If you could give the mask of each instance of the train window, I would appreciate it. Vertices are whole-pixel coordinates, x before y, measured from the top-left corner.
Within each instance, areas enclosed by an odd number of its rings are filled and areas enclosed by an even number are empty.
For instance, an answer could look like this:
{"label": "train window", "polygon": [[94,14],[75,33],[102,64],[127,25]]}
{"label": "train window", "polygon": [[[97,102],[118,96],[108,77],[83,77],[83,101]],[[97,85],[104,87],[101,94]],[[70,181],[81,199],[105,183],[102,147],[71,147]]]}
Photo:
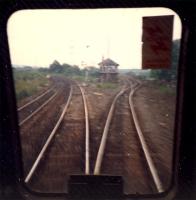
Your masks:
{"label": "train window", "polygon": [[[155,194],[167,191],[171,185],[172,179],[175,117],[176,97],[176,89],[178,74],[178,61],[181,33],[181,23],[177,14],[171,10],[164,8],[130,8],[122,9],[94,9],[28,10],[22,10],[13,14],[8,21],[7,30],[17,100],[18,122],[20,133],[24,174],[24,183],[33,191],[45,193],[68,193],[70,176],[75,175],[115,176],[122,178],[124,194]],[[156,37],[165,29],[170,29],[169,65],[166,70],[163,66],[165,61],[158,61],[158,67],[154,68],[153,63],[144,68],[142,59],[147,54],[144,50],[145,43],[144,39],[146,18],[169,17],[172,21],[171,25],[167,26],[163,23],[158,23],[162,29],[151,28],[150,36]],[[159,39],[158,43],[152,46],[158,57],[164,58],[164,39]]]}

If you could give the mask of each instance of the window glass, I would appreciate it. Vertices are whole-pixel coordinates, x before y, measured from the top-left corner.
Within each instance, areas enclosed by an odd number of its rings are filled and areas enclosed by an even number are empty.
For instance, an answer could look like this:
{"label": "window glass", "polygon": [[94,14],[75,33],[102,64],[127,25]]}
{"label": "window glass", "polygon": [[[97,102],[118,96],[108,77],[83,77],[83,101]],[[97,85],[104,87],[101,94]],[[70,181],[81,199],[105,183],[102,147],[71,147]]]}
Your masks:
{"label": "window glass", "polygon": [[[173,151],[176,96],[177,72],[181,33],[181,25],[179,17],[171,10],[164,8],[139,8],[137,9],[126,9],[40,10],[22,10],[15,13],[10,17],[7,27],[11,60],[13,69],[18,110],[18,120],[20,132],[24,170],[24,181],[31,190],[40,192],[53,193],[64,193],[68,191],[68,184],[70,175],[100,175],[123,176],[123,190],[125,194],[154,194],[166,191],[171,184]],[[146,17],[160,17],[172,16],[171,25],[165,25],[168,20],[160,24],[160,29],[154,29],[153,21],[148,38],[144,40]],[[171,39],[167,41],[170,47],[164,48],[166,39],[159,37],[166,28],[170,29]],[[150,62],[144,70],[144,59],[156,59],[156,68]],[[154,56],[144,46],[149,43],[158,56]],[[169,49],[166,53],[168,57],[166,69],[160,58],[165,58],[165,48]]]}

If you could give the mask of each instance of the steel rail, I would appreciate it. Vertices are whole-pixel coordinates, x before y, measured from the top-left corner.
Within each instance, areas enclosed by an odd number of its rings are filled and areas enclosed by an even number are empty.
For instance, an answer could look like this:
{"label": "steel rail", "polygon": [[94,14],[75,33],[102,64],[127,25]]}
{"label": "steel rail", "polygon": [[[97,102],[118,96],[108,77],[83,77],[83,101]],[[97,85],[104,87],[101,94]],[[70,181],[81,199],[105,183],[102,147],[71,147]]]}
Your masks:
{"label": "steel rail", "polygon": [[46,151],[46,150],[57,131],[60,125],[67,110],[71,100],[73,91],[72,87],[71,87],[69,96],[66,104],[61,115],[54,128],[50,134],[47,140],[39,154],[37,158],[29,172],[25,179],[25,183],[28,183],[30,180],[35,171],[43,156]]}
{"label": "steel rail", "polygon": [[149,150],[142,132],[140,127],[139,123],[135,110],[133,103],[133,99],[132,98],[136,90],[138,90],[141,85],[139,82],[139,85],[135,85],[134,89],[133,87],[129,95],[129,103],[131,111],[133,118],[137,133],[138,133],[139,140],[141,144],[142,148],[143,151],[149,168],[154,182],[157,190],[159,192],[163,192],[163,186],[161,181],[158,175],[158,173],[151,156],[149,152]]}
{"label": "steel rail", "polygon": [[58,92],[57,92],[53,95],[46,101],[37,109],[26,118],[21,122],[20,121],[19,126],[21,126],[31,118],[37,113],[46,105],[56,96]]}
{"label": "steel rail", "polygon": [[94,175],[99,175],[101,170],[101,166],[105,150],[106,143],[109,130],[110,125],[112,118],[115,106],[115,104],[117,100],[126,90],[126,88],[123,88],[115,97],[110,108],[105,125],[101,140],[101,141],[98,152],[95,165],[94,171]]}
{"label": "steel rail", "polygon": [[49,93],[49,92],[53,90],[53,88],[52,88],[48,90],[34,99],[33,100],[29,102],[17,109],[17,111],[20,111],[29,105],[40,99],[42,97]]}
{"label": "steel rail", "polygon": [[85,96],[85,94],[84,89],[80,86],[78,85],[82,94],[83,101],[84,105],[85,115],[85,174],[88,175],[90,174],[90,143],[89,145],[90,141],[89,128],[89,121],[87,103]]}

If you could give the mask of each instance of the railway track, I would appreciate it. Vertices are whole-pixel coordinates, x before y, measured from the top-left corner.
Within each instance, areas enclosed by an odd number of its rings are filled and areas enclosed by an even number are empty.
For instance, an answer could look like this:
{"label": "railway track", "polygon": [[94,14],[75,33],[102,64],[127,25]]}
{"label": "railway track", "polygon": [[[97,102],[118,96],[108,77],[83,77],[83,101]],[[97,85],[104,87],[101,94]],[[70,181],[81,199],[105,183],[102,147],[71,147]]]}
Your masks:
{"label": "railway track", "polygon": [[157,190],[159,193],[164,191],[162,182],[161,181],[158,174],[157,170],[150,154],[148,146],[145,140],[144,136],[140,127],[140,126],[135,110],[133,100],[132,98],[136,90],[140,87],[140,83],[137,82],[135,86],[133,87],[131,93],[130,91],[129,99],[129,103],[133,118],[136,129],[138,134],[139,140],[141,144],[142,149],[144,153],[147,163],[155,185]]}
{"label": "railway track", "polygon": [[[126,142],[130,136],[123,136],[123,127],[121,122],[123,114],[118,107],[118,112],[119,113],[115,113],[115,107],[120,98],[122,99],[122,94],[124,94],[126,90],[122,89],[115,97],[111,105],[107,118],[105,125],[100,143],[99,149],[97,154],[96,161],[94,169],[94,174],[97,175],[103,174],[120,175],[126,177],[125,185],[130,185],[124,187],[127,188],[128,193],[155,193],[164,191],[162,183],[158,175],[157,170],[152,159],[147,145],[139,124],[139,122],[134,108],[133,97],[136,90],[138,90],[141,84],[140,82],[133,80],[130,80],[131,86],[131,90],[129,94],[129,104],[128,109],[130,110],[131,114],[129,121],[131,120],[132,124],[132,133],[128,129],[129,134],[135,135],[134,140],[137,140],[137,144],[133,144],[138,146],[137,147],[130,143],[130,149],[132,148],[133,152],[130,151],[129,148],[126,148],[127,144],[122,140],[122,136]],[[129,172],[127,175],[125,168],[126,168],[134,173],[131,169],[133,165],[135,165],[133,168],[137,171],[137,176],[133,176],[129,177]],[[134,181],[137,186],[135,187],[129,183],[133,178],[138,179],[140,175],[139,181]],[[132,163],[128,166],[129,165],[126,159],[130,159],[125,155],[128,155],[128,157],[132,157],[132,154],[134,154],[135,159],[131,159]],[[122,166],[123,161],[122,157],[126,157],[125,161],[127,166]],[[140,171],[136,170],[139,166]],[[121,127],[119,127],[119,123],[121,123]],[[128,190],[132,187],[132,191]],[[116,114],[120,116],[115,117]],[[142,164],[144,167],[140,168]],[[127,114],[126,110],[125,112],[126,116]],[[146,173],[140,173],[144,171]],[[147,184],[150,187],[146,187]],[[123,148],[124,145],[125,151]],[[151,178],[152,180],[148,179]]]}
{"label": "railway track", "polygon": [[22,106],[17,109],[18,112],[23,110],[23,109],[37,101],[47,94],[52,91],[52,89],[48,89],[48,90],[44,92],[38,96],[36,97],[32,100],[28,102]]}
{"label": "railway track", "polygon": [[23,126],[22,125],[29,120],[35,115],[45,106],[54,98],[55,98],[58,92],[53,93],[51,88],[50,90],[46,91],[48,92],[41,95],[37,98],[31,102],[30,102],[26,104],[20,108],[18,110],[20,122],[19,121],[19,126]]}
{"label": "railway track", "polygon": [[[62,114],[43,147],[26,177],[25,182],[32,188],[38,191],[40,187],[42,191],[64,192],[67,187],[66,183],[68,178],[70,174],[77,173],[89,175],[90,171],[90,161],[89,157],[90,153],[89,144],[89,132],[88,111],[85,96],[85,92],[83,88],[76,84],[73,84],[67,103],[64,106]],[[79,102],[83,101],[84,106],[81,109]],[[50,181],[46,180],[50,179]]]}
{"label": "railway track", "polygon": [[[66,192],[69,175],[74,174],[88,174],[100,175],[105,174],[116,175],[120,175],[124,177],[125,189],[125,193],[140,193],[144,194],[151,193],[163,192],[164,190],[156,168],[150,154],[144,137],[141,130],[134,107],[133,96],[140,86],[140,82],[133,79],[128,81],[130,85],[129,87],[125,84],[120,91],[116,94],[110,107],[97,153],[96,159],[92,153],[95,143],[92,144],[94,135],[92,135],[92,126],[90,126],[89,113],[87,106],[87,102],[84,89],[78,85],[72,82],[72,86],[68,97],[66,103],[61,104],[61,114],[56,122],[48,135],[41,144],[33,163],[29,164],[26,171],[25,183],[35,190],[45,192]],[[53,93],[54,97],[59,95]],[[80,106],[83,101],[83,107]]]}
{"label": "railway track", "polygon": [[61,115],[54,128],[50,134],[46,142],[41,150],[32,167],[25,179],[25,182],[28,183],[35,171],[39,163],[47,149],[53,138],[56,133],[56,132],[60,125],[66,112],[70,102],[72,95],[72,88],[71,88],[69,96],[66,104]]}
{"label": "railway track", "polygon": [[22,149],[23,159],[24,171],[24,175],[26,175],[29,171],[37,156],[40,151],[40,150],[46,141],[49,135],[48,131],[49,133],[53,128],[57,121],[60,116],[61,110],[62,110],[62,106],[66,101],[68,97],[69,89],[69,83],[62,80],[60,82],[64,81],[64,84],[60,83],[58,91],[56,92],[44,102],[35,110],[21,122],[20,123],[20,133]]}
{"label": "railway track", "polygon": [[31,118],[32,117],[28,117],[37,110],[43,104],[54,94],[56,89],[55,90],[55,85],[59,85],[54,83],[56,82],[54,80],[50,80],[52,81],[52,84],[49,89],[45,90],[41,93],[39,91],[38,95],[33,98],[32,100],[31,96],[28,101],[25,102],[17,108],[19,119],[19,125],[23,125],[21,124],[25,123],[27,117]]}
{"label": "railway track", "polygon": [[95,165],[94,172],[95,175],[99,175],[100,174],[101,166],[104,154],[104,153],[106,146],[107,139],[109,131],[109,129],[113,115],[115,107],[116,102],[121,95],[125,92],[126,88],[123,88],[115,97],[110,108],[106,121],[100,145],[98,152],[96,161]]}

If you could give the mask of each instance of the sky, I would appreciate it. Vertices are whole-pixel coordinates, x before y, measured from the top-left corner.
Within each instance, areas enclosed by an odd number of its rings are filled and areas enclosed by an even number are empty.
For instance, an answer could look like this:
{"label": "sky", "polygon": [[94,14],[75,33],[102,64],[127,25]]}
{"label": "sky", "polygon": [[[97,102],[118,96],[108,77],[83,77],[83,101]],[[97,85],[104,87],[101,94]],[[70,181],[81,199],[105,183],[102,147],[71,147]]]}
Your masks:
{"label": "sky", "polygon": [[142,16],[174,15],[174,22],[173,39],[179,39],[181,36],[181,22],[179,18],[172,10],[165,8],[139,8],[135,9],[131,8],[126,8],[124,9],[94,9],[74,10],[70,9],[52,10],[22,10],[16,12],[8,19],[7,30],[9,46],[12,64],[17,65],[23,65],[39,67],[48,67],[55,60],[59,61],[61,64],[65,63],[78,65],[82,68],[86,66],[96,66],[104,58],[110,58],[119,64],[119,68],[141,68],[141,53],[142,21]]}

